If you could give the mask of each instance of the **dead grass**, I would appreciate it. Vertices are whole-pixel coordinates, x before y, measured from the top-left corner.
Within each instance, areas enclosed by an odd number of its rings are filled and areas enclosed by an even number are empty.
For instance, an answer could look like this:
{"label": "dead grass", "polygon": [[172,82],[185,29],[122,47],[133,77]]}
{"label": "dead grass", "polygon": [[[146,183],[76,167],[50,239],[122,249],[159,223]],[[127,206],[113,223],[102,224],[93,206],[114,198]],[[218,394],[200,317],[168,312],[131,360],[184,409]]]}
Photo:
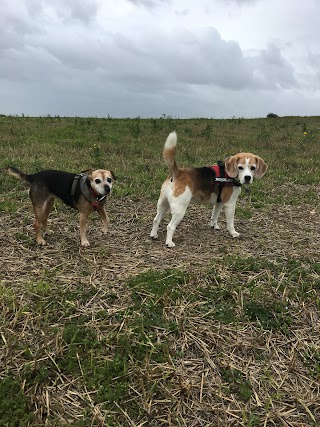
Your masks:
{"label": "dead grass", "polygon": [[[315,426],[320,424],[320,376],[319,270],[311,268],[319,259],[319,230],[315,225],[316,216],[314,206],[303,205],[294,207],[276,204],[264,209],[254,208],[243,198],[238,209],[250,209],[250,218],[236,216],[236,225],[242,236],[237,240],[230,239],[224,226],[219,232],[213,232],[207,225],[210,213],[207,207],[190,207],[188,214],[176,233],[176,248],[170,250],[165,247],[164,225],[158,241],[150,241],[148,237],[155,207],[149,200],[134,202],[127,198],[112,198],[109,207],[111,225],[107,238],[100,234],[98,217],[92,220],[90,226],[91,247],[85,250],[79,248],[77,215],[60,204],[51,219],[51,234],[46,247],[38,248],[34,243],[31,210],[27,199],[20,202],[17,212],[2,213],[0,231],[1,255],[1,367],[0,380],[10,375],[17,379],[28,401],[28,407],[33,419],[23,425],[66,426],[246,426]],[[128,281],[150,270],[159,272],[172,271],[184,272],[186,278],[178,285],[179,293],[173,296],[167,289],[159,296],[155,290],[128,287]],[[271,297],[274,304],[281,301],[290,309],[280,315],[291,317],[287,329],[270,326],[257,316],[256,320],[248,319],[245,309],[248,299],[265,303]],[[98,369],[121,356],[126,364],[115,370],[107,383],[101,378],[102,387],[113,389],[115,399],[109,403],[97,384],[90,381],[90,363]],[[67,325],[75,325],[91,332],[90,339],[81,338],[77,346],[65,337]],[[230,305],[234,320],[228,321],[216,311]],[[161,324],[151,317],[148,307],[161,308]],[[287,262],[293,260],[297,263],[290,269]],[[122,391],[115,388],[117,384],[124,386]],[[141,327],[141,317],[146,323]]]}
{"label": "dead grass", "polygon": [[[1,246],[0,287],[0,425],[6,427],[114,426],[191,427],[269,427],[276,426],[303,427],[320,425],[320,362],[319,171],[319,118],[237,119],[223,120],[135,119],[53,118],[1,117],[0,168],[11,164],[30,172],[46,168],[80,171],[87,167],[112,167],[119,180],[107,207],[112,221],[107,236],[101,235],[99,217],[92,217],[89,234],[91,248],[79,248],[78,214],[59,203],[50,218],[51,233],[46,247],[39,247],[34,243],[33,218],[30,202],[22,185],[11,178],[0,176],[0,242]],[[192,205],[175,235],[176,248],[165,248],[165,222],[160,229],[158,241],[150,241],[149,236],[160,184],[167,172],[161,159],[161,151],[166,137],[174,128],[179,134],[178,162],[182,165],[206,165],[240,150],[256,152],[268,162],[269,169],[265,179],[254,183],[251,204],[245,194],[238,203],[235,228],[242,234],[239,239],[230,239],[222,218],[220,232],[209,229],[210,208]]]}

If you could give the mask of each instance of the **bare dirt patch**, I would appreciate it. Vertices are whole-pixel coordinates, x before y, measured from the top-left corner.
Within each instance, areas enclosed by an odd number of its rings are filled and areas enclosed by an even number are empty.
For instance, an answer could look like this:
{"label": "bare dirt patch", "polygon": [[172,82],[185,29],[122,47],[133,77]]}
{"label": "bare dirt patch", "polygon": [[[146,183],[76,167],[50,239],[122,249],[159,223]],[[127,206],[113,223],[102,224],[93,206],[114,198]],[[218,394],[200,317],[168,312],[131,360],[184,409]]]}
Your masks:
{"label": "bare dirt patch", "polygon": [[[242,218],[236,215],[236,229],[241,233],[238,239],[231,238],[227,232],[223,214],[220,220],[221,229],[216,231],[208,227],[211,209],[206,206],[190,206],[182,223],[178,226],[174,238],[177,247],[170,249],[165,246],[166,225],[170,217],[169,214],[162,223],[157,240],[150,239],[149,235],[155,213],[155,204],[148,201],[134,202],[129,199],[118,200],[112,199],[108,208],[111,219],[110,228],[107,235],[100,234],[100,221],[97,215],[90,218],[88,235],[92,246],[87,249],[80,248],[78,238],[78,216],[76,212],[60,206],[51,214],[49,226],[50,230],[46,246],[40,248],[34,243],[33,220],[31,209],[27,204],[19,209],[16,214],[1,214],[0,242],[3,249],[1,271],[3,278],[12,284],[16,279],[26,281],[29,276],[33,281],[44,269],[59,265],[65,272],[64,280],[74,280],[83,268],[87,268],[96,280],[102,280],[107,287],[109,281],[121,281],[132,275],[152,268],[156,269],[177,268],[205,271],[210,263],[226,255],[261,256],[270,259],[283,259],[284,263],[288,257],[307,258],[317,260],[319,255],[319,229],[316,225],[318,214],[313,206],[272,205],[265,209],[250,208],[251,218]],[[247,201],[242,201],[238,206],[249,206]]]}

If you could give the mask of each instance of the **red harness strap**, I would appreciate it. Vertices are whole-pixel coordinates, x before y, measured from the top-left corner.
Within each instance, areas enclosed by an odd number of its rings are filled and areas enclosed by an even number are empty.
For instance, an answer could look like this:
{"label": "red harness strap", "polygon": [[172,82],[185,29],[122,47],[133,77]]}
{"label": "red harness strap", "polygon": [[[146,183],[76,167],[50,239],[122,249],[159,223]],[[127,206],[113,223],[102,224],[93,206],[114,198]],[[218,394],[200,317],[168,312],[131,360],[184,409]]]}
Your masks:
{"label": "red harness strap", "polygon": [[241,186],[241,185],[238,180],[229,177],[225,170],[225,166],[223,162],[219,161],[218,162],[218,163],[214,165],[210,166],[212,168],[216,175],[215,181],[218,186],[218,191],[217,202],[221,202],[221,196],[222,190],[224,186]]}
{"label": "red harness strap", "polygon": [[234,179],[229,177],[225,171],[224,165],[219,164],[215,164],[209,167],[214,170],[214,171],[216,175],[215,182],[216,180],[217,185],[229,186],[233,186],[234,184]]}

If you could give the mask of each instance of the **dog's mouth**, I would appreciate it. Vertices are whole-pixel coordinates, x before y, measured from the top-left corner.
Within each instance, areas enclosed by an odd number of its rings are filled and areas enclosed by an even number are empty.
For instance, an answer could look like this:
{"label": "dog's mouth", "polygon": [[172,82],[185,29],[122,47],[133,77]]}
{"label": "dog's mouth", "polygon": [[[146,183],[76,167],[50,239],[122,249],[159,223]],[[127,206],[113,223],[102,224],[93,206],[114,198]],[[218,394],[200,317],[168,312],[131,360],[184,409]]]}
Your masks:
{"label": "dog's mouth", "polygon": [[99,198],[100,197],[103,197],[109,195],[111,192],[111,188],[109,186],[105,186],[104,189],[104,191],[98,193]]}
{"label": "dog's mouth", "polygon": [[98,198],[101,198],[106,196],[110,194],[111,192],[111,188],[109,186],[105,186],[103,191],[99,191],[92,189],[95,194]]}

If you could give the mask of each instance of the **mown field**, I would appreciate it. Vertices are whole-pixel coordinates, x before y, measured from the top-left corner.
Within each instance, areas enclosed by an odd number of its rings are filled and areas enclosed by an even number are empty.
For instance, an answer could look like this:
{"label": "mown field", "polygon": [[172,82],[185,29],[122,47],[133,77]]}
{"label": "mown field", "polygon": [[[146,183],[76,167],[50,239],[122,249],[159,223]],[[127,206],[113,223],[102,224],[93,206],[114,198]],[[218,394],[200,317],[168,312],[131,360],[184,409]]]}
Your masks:
{"label": "mown field", "polygon": [[[36,118],[0,116],[0,237],[1,249],[0,284],[0,427],[55,426],[92,427],[96,426],[209,427],[320,426],[320,229],[319,225],[320,167],[320,117],[298,117],[251,119],[175,119],[164,116],[158,119],[115,119],[43,117]],[[229,237],[222,214],[219,232],[208,226],[211,209],[207,206],[191,206],[175,234],[176,248],[165,248],[166,217],[156,242],[149,238],[160,186],[167,173],[162,157],[162,148],[168,133],[173,130],[178,134],[177,160],[180,165],[205,166],[239,151],[251,151],[261,156],[270,166],[264,179],[254,181],[250,195],[243,191],[237,206],[235,227],[241,234],[237,240]],[[50,168],[79,172],[90,167],[113,169],[118,179],[106,208],[111,219],[108,235],[100,233],[100,220],[96,214],[90,218],[88,236],[91,246],[82,250],[79,245],[78,213],[57,201],[49,221],[50,232],[46,246],[38,247],[34,238],[32,210],[25,185],[1,171],[9,164],[30,173]]]}

